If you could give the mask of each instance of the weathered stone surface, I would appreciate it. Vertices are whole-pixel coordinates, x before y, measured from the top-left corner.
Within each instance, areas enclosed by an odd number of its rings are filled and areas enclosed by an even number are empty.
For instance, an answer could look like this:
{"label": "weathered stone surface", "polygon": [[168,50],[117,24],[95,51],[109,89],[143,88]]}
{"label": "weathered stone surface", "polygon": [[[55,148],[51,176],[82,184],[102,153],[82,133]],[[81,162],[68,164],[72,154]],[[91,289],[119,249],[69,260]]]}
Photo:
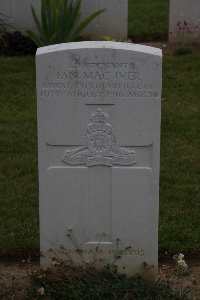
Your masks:
{"label": "weathered stone surface", "polygon": [[[140,273],[155,274],[157,269],[158,249],[158,217],[159,183],[160,116],[161,94],[161,50],[144,46],[110,42],[79,42],[40,48],[37,52],[37,84],[39,163],[40,207],[40,231],[41,251],[47,254],[50,247],[58,252],[62,244],[66,249],[66,253],[77,262],[94,260],[97,266],[115,262],[121,272],[129,274]],[[153,267],[146,269],[142,267],[144,262]],[[47,263],[46,258],[43,263]]]}
{"label": "weathered stone surface", "polygon": [[200,1],[198,0],[170,0],[170,4],[169,27],[169,41],[172,42],[189,43],[200,42]]}

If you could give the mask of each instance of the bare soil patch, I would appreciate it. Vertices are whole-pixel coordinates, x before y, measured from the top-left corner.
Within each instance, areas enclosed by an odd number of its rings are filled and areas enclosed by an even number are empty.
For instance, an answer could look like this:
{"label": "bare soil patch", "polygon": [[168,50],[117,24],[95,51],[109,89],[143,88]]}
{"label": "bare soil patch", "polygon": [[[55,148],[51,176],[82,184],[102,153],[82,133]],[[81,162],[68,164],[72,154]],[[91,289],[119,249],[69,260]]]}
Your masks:
{"label": "bare soil patch", "polygon": [[0,265],[0,299],[3,300],[21,300],[26,299],[26,291],[27,289],[30,285],[30,276],[31,274],[39,269],[39,264],[34,263],[20,262],[21,263],[15,262],[2,262],[1,260]]}
{"label": "bare soil patch", "polygon": [[188,270],[185,274],[181,274],[177,271],[174,263],[160,263],[160,271],[157,280],[158,282],[161,281],[169,283],[172,289],[173,289],[180,292],[180,295],[186,288],[189,292],[189,300],[200,300],[200,259],[191,259],[186,261],[188,265]]}
{"label": "bare soil patch", "polygon": [[[37,271],[39,268],[39,264],[35,263],[21,262],[0,262],[0,300],[21,300],[26,299],[26,291],[30,284],[30,277],[31,273]],[[189,289],[189,300],[200,300],[200,259],[187,261],[189,268],[188,272],[185,274],[178,274],[173,264],[171,263],[160,264],[160,271],[157,280],[159,282],[165,282],[170,283],[171,287],[181,293],[185,289]]]}

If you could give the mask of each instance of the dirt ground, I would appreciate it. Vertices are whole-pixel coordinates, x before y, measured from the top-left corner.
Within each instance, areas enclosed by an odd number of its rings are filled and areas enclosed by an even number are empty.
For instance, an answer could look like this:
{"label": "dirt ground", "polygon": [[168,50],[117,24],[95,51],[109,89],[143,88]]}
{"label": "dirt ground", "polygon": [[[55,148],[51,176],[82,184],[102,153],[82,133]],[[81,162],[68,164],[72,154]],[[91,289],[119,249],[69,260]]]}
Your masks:
{"label": "dirt ground", "polygon": [[[39,265],[35,263],[28,263],[24,261],[19,263],[15,262],[0,262],[0,300],[21,300],[26,299],[26,291],[30,284],[30,277],[31,273],[39,269]],[[200,259],[198,260],[194,260],[186,261],[189,267],[187,273],[183,275],[178,275],[173,265],[169,263],[165,264],[161,263],[160,266],[160,271],[157,280],[159,282],[169,282],[172,288],[180,292],[180,295],[184,289],[189,289],[189,300],[200,300]]]}

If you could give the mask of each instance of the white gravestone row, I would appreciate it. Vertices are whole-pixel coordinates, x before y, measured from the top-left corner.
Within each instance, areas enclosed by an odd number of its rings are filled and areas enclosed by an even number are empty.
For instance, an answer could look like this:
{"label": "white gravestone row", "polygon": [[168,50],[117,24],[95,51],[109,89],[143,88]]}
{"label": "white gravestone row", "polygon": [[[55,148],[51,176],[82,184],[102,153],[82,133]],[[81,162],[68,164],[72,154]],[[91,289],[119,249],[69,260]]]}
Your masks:
{"label": "white gravestone row", "polygon": [[169,41],[172,42],[181,42],[179,43],[185,42],[183,43],[192,42],[200,42],[200,1],[198,0],[170,0],[170,4],[169,27]]}
{"label": "white gravestone row", "polygon": [[[103,9],[107,10],[104,12],[91,22],[85,30],[82,35],[91,39],[102,39],[102,36],[110,36],[114,38],[123,39],[127,39],[128,13],[128,0],[82,0],[81,5],[81,14],[82,20],[88,16],[92,13],[98,10]],[[27,29],[37,30],[32,16],[31,9],[31,3],[36,10],[38,17],[42,13],[40,12],[41,0],[1,0],[0,6],[0,10],[4,15],[8,16],[7,22],[8,22],[16,27],[10,28],[10,30],[19,30],[23,32]]]}
{"label": "white gravestone row", "polygon": [[7,23],[13,26],[8,28],[9,31],[14,31],[18,30],[24,33],[26,29],[36,30],[36,27],[32,16],[31,9],[31,5],[33,5],[35,9],[38,16],[40,16],[40,5],[41,1],[39,0],[1,0],[0,3],[0,12],[4,14],[6,17],[6,23]]}
{"label": "white gravestone row", "polygon": [[[38,141],[39,145],[39,185],[40,207],[40,243],[41,251],[47,255],[50,248],[62,255],[62,245],[65,249],[65,253],[78,263],[85,261],[94,261],[97,266],[115,263],[119,271],[130,275],[138,272],[142,274],[145,270],[143,266],[144,261],[152,267],[145,271],[151,276],[156,274],[158,259],[158,223],[160,127],[161,85],[161,50],[144,46],[110,42],[79,42],[39,48],[37,52]],[[48,258],[42,258],[42,264],[48,264]]]}

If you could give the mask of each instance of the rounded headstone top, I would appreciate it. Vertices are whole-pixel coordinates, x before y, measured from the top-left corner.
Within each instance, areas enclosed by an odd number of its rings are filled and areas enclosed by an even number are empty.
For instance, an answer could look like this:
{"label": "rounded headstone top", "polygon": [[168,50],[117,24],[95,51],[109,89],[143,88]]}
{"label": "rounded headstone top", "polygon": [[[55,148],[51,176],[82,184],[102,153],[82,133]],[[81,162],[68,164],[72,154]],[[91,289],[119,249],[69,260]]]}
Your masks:
{"label": "rounded headstone top", "polygon": [[36,55],[40,55],[45,54],[52,53],[69,50],[88,49],[106,49],[123,50],[132,51],[149,54],[152,55],[162,56],[162,50],[158,48],[142,45],[129,43],[121,42],[101,41],[84,41],[82,42],[75,42],[59,44],[38,48],[37,51]]}

